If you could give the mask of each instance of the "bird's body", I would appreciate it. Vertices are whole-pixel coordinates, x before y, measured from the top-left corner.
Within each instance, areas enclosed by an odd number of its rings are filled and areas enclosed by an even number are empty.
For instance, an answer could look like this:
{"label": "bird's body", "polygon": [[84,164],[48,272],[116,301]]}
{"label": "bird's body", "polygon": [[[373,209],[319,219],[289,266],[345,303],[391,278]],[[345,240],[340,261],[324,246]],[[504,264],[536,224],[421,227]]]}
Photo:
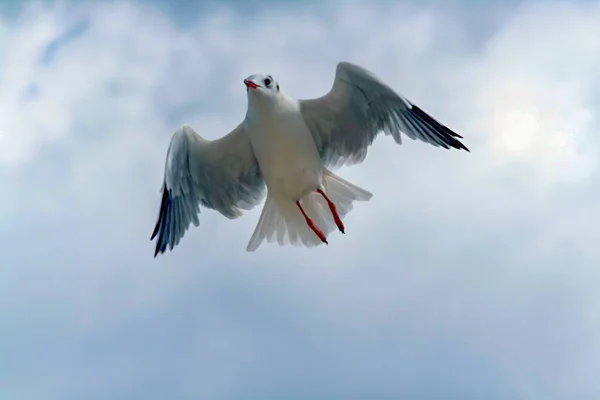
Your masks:
{"label": "bird's body", "polygon": [[177,245],[191,223],[198,226],[200,205],[216,210],[228,218],[235,218],[262,201],[266,190],[266,200],[258,222],[247,247],[252,252],[265,240],[311,247],[327,242],[327,235],[336,228],[345,234],[342,218],[351,210],[353,201],[366,201],[373,195],[335,175],[330,169],[343,164],[359,163],[365,158],[367,150],[379,132],[391,135],[397,143],[401,143],[400,133],[436,146],[468,150],[457,138],[462,138],[395,92],[368,71],[351,63],[341,62],[337,67],[333,88],[323,97],[307,100],[296,100],[285,93],[270,75],[253,75],[244,80],[248,95],[248,107],[245,119],[230,133],[214,141],[205,140],[186,124],[173,134],[167,155],[160,212],[152,237],[158,236],[155,255]]}
{"label": "bird's body", "polygon": [[285,198],[296,201],[309,192],[315,191],[319,187],[323,168],[316,145],[302,117],[298,101],[282,93],[281,98],[275,106],[271,107],[267,104],[263,107],[259,106],[249,109],[244,124],[258,163],[265,180],[269,195],[277,199]]}

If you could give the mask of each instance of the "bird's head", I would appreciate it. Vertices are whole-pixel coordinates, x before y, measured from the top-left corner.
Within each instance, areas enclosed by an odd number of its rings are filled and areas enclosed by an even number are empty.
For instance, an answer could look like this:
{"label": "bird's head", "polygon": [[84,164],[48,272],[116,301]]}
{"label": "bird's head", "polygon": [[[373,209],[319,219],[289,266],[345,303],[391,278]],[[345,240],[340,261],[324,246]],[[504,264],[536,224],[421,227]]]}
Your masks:
{"label": "bird's head", "polygon": [[250,76],[243,81],[247,88],[247,92],[249,100],[258,99],[263,100],[276,100],[280,94],[280,87],[277,81],[270,75],[265,75],[255,74]]}

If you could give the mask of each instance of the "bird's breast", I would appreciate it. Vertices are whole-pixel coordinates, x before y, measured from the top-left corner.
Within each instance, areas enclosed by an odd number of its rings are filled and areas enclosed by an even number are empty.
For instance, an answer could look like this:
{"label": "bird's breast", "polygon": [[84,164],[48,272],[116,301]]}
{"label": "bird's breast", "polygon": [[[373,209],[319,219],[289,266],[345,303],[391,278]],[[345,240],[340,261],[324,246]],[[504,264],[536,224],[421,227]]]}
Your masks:
{"label": "bird's breast", "polygon": [[282,195],[295,199],[301,197],[307,192],[319,188],[322,169],[319,155],[314,140],[300,114],[296,116],[283,116],[279,118],[272,118],[266,123],[256,124],[250,128],[249,136],[258,162],[270,193]]}

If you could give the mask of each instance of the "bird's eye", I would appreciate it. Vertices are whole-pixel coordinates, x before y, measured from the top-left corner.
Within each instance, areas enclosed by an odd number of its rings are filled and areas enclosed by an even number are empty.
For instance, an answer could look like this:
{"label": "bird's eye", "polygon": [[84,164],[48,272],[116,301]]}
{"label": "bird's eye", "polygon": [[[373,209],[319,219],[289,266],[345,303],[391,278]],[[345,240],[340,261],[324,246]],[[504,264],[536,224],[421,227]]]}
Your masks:
{"label": "bird's eye", "polygon": [[267,87],[271,84],[271,80],[268,78],[267,77],[264,81],[264,83]]}

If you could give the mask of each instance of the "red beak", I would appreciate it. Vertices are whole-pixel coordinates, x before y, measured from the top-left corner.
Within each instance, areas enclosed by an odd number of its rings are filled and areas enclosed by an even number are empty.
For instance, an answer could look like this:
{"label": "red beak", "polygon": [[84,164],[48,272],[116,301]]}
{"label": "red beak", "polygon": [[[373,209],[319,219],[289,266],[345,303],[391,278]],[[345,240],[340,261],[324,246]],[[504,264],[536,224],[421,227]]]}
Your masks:
{"label": "red beak", "polygon": [[251,88],[255,89],[259,87],[257,84],[247,79],[246,79],[243,81],[245,85],[249,88]]}

